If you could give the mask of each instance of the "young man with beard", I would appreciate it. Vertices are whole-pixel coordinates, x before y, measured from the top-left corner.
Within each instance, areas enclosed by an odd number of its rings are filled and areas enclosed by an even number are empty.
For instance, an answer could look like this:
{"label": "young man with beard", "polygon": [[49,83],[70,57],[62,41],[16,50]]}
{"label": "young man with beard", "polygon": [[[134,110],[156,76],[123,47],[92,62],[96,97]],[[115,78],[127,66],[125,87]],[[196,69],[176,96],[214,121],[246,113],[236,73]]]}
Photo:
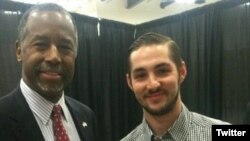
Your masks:
{"label": "young man with beard", "polygon": [[211,126],[214,124],[229,124],[229,123],[208,117],[194,112],[190,112],[182,102],[180,92],[180,87],[186,76],[187,72],[185,63],[181,56],[180,49],[174,41],[163,35],[155,33],[147,33],[138,38],[131,46],[129,50],[129,59],[128,57],[129,70],[127,76],[126,75],[128,85],[132,91],[133,91],[138,102],[143,108],[144,117],[142,123],[120,141],[165,141],[169,140],[178,141],[212,141]]}
{"label": "young man with beard", "polygon": [[22,78],[18,87],[13,91],[11,93],[0,99],[0,140],[7,141],[79,141],[94,141],[96,127],[95,116],[91,109],[85,105],[71,98],[64,95],[64,87],[69,84],[73,77],[74,71],[75,60],[77,56],[77,43],[78,45],[77,28],[70,14],[64,9],[62,7],[55,4],[41,4],[33,7],[26,12],[21,19],[18,29],[18,39],[16,43],[16,52],[17,60],[22,66]]}

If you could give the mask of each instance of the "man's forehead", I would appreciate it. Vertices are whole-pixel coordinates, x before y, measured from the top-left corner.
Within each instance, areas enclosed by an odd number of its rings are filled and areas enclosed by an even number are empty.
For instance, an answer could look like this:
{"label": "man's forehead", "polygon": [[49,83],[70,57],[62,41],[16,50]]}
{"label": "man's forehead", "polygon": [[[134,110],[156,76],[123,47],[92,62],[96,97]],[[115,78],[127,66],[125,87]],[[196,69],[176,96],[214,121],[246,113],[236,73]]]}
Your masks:
{"label": "man's forehead", "polygon": [[169,51],[170,51],[168,47],[164,44],[159,44],[161,45],[155,44],[151,44],[153,45],[145,45],[140,47],[132,52],[131,52],[130,56],[130,60],[145,58],[149,58],[150,56],[155,57],[155,54],[159,54],[164,55],[167,59],[169,56]]}
{"label": "man's forehead", "polygon": [[61,11],[52,11],[48,10],[38,11],[35,10],[31,12],[27,20],[27,22],[26,26],[30,27],[32,24],[32,26],[36,26],[37,24],[42,25],[52,25],[59,26],[57,25],[66,26],[71,28],[75,31],[76,30],[73,22],[72,19],[69,14],[66,13]]}
{"label": "man's forehead", "polygon": [[29,18],[34,18],[45,19],[49,19],[52,17],[50,16],[57,17],[59,19],[66,19],[71,21],[72,20],[68,14],[64,12],[60,11],[43,10],[41,10],[43,11],[39,10],[34,10],[29,14]]}

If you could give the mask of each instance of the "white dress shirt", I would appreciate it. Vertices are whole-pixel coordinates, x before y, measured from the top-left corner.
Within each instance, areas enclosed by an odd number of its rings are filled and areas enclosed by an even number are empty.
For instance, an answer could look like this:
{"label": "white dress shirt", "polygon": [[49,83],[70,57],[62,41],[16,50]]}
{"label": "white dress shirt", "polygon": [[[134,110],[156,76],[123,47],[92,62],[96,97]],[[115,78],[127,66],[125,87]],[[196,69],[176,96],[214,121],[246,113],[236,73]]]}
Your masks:
{"label": "white dress shirt", "polygon": [[62,117],[62,121],[65,129],[71,141],[80,141],[80,138],[69,110],[65,103],[64,94],[63,92],[62,96],[57,103],[53,103],[47,100],[33,90],[21,79],[20,87],[23,94],[40,128],[45,140],[48,141],[55,141],[54,136],[51,117],[52,110],[54,105],[58,105],[59,104],[62,108],[63,113]]}

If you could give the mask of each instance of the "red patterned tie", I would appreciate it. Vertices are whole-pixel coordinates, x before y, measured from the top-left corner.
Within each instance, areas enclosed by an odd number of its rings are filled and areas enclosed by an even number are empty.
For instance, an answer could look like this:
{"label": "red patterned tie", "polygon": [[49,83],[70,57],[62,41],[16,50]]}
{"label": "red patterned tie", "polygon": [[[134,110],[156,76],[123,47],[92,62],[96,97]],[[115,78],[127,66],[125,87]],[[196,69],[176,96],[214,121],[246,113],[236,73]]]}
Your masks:
{"label": "red patterned tie", "polygon": [[54,105],[52,113],[52,118],[51,116],[53,123],[53,129],[55,137],[55,141],[70,141],[65,129],[62,122],[61,117],[61,106],[59,105]]}

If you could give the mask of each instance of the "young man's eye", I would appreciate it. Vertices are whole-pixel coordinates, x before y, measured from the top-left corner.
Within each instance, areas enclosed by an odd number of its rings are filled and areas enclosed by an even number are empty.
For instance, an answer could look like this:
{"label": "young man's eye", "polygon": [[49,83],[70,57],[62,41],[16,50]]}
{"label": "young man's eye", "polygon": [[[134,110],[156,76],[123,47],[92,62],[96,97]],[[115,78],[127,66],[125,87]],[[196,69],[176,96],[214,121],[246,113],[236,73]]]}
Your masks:
{"label": "young man's eye", "polygon": [[136,79],[140,80],[146,78],[147,74],[146,76],[146,73],[136,73],[136,75],[135,73],[133,77]]}
{"label": "young man's eye", "polygon": [[168,73],[169,71],[169,69],[163,68],[157,70],[157,74],[162,75],[164,75]]}

